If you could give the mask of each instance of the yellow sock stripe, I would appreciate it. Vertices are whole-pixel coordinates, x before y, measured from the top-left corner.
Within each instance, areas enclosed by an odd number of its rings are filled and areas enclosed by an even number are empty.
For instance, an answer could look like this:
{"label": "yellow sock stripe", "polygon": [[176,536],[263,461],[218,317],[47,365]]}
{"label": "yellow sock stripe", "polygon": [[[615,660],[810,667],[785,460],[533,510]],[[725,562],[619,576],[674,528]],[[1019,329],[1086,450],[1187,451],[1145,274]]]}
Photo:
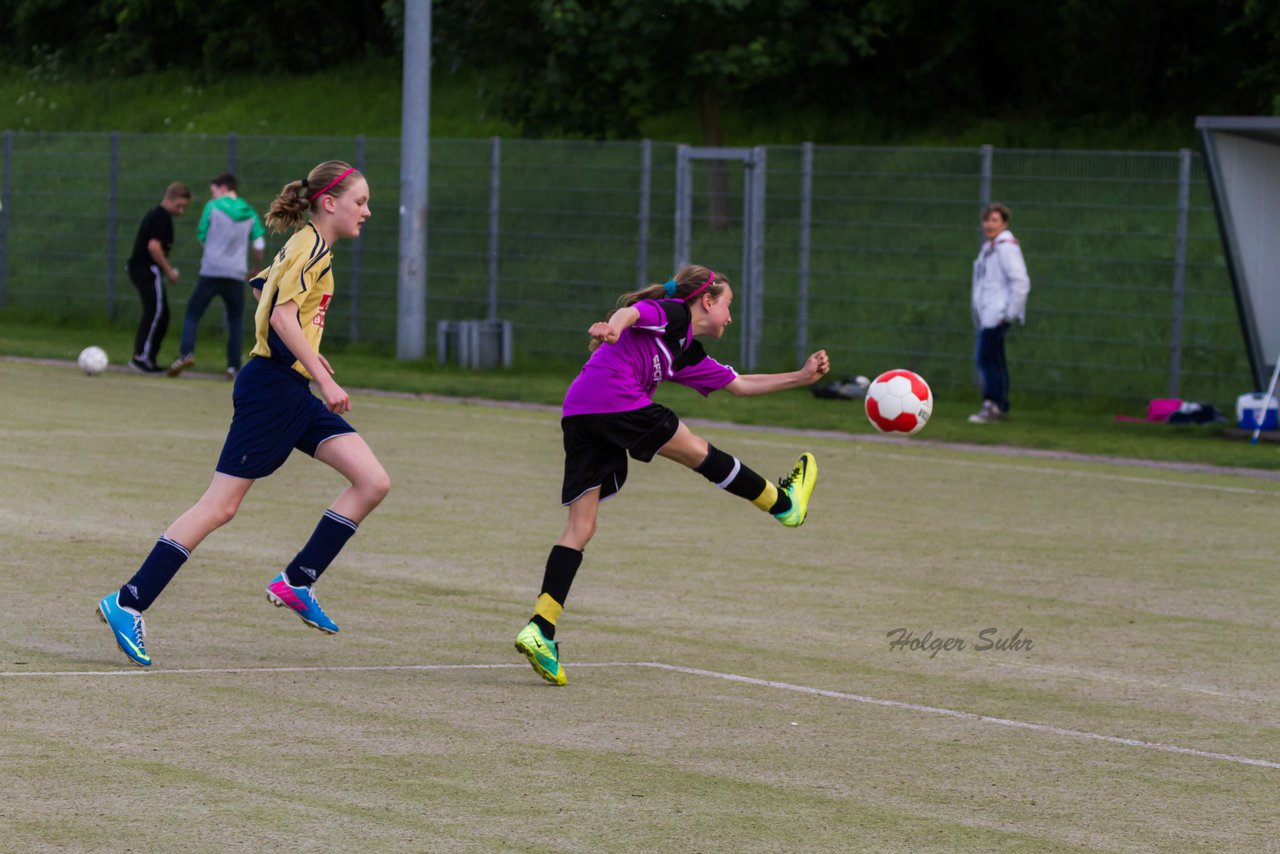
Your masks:
{"label": "yellow sock stripe", "polygon": [[547,593],[542,593],[537,600],[535,608],[535,614],[544,618],[553,625],[557,624],[558,618],[564,607]]}
{"label": "yellow sock stripe", "polygon": [[772,483],[766,481],[765,488],[759,496],[752,500],[753,504],[762,510],[768,512],[777,501],[778,493],[777,487]]}

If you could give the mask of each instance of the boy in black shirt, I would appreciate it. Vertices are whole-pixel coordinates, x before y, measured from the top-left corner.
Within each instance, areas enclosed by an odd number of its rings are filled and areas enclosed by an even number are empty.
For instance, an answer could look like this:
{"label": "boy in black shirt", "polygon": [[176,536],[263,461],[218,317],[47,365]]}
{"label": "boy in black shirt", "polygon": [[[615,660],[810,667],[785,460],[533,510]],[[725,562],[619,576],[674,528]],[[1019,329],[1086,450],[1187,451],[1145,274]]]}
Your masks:
{"label": "boy in black shirt", "polygon": [[173,217],[184,213],[192,197],[189,189],[183,182],[172,182],[167,189],[161,204],[147,212],[141,221],[127,265],[128,274],[142,301],[142,314],[135,338],[135,352],[129,364],[133,369],[146,374],[155,374],[164,370],[156,365],[156,357],[168,326],[169,310],[164,284],[164,277],[176,284],[180,273],[168,261],[174,240]]}

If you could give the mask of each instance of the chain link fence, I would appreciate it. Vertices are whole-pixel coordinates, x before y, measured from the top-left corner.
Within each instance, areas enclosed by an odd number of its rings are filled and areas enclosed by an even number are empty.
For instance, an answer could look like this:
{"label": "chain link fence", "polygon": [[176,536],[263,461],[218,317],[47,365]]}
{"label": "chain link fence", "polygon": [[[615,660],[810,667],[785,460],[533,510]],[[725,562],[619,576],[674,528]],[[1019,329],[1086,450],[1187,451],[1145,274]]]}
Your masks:
{"label": "chain link fence", "polygon": [[[1008,203],[1033,282],[1026,325],[1009,335],[1014,390],[1141,399],[1169,395],[1226,402],[1252,383],[1203,167],[1197,154],[884,147],[767,146],[761,159],[765,189],[762,306],[752,349],[761,371],[792,369],[811,348],[826,347],[840,376],[908,366],[942,389],[967,389],[973,384],[970,271],[980,240],[978,209],[987,199]],[[75,319],[134,317],[138,302],[123,268],[139,221],[173,179],[186,181],[196,196],[187,216],[177,221],[173,261],[184,275],[169,297],[178,325],[200,263],[194,231],[210,177],[225,170],[237,174],[241,195],[262,213],[281,186],[323,159],[348,159],[369,177],[373,215],[359,240],[338,245],[335,273],[339,284],[326,339],[393,344],[396,332],[399,174],[398,139],[104,134],[3,134],[0,198],[0,311]],[[608,312],[621,292],[668,277],[675,262],[678,146],[663,143],[437,139],[430,142],[427,342],[441,320],[497,319],[512,322],[516,364],[577,363],[585,356],[585,327]],[[749,255],[744,245],[743,164],[699,161],[690,183],[691,259],[727,273],[736,289]],[[737,364],[744,326],[736,323],[711,352]],[[210,311],[204,323],[215,331],[221,321]],[[267,257],[284,242],[273,234]]]}

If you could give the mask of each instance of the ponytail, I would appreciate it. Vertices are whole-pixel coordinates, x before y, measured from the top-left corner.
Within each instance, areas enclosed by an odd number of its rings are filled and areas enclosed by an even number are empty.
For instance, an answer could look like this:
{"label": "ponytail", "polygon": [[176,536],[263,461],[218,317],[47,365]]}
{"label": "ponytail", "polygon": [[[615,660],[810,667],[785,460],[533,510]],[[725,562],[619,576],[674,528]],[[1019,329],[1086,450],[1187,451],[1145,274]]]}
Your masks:
{"label": "ponytail", "polygon": [[303,179],[287,183],[272,203],[265,217],[265,224],[276,232],[299,229],[306,221],[305,214],[310,206],[310,202],[305,196],[307,180]]}
{"label": "ponytail", "polygon": [[306,221],[306,214],[317,199],[324,195],[341,197],[350,175],[360,175],[353,167],[342,161],[333,160],[321,163],[314,167],[305,178],[289,182],[271,204],[265,219],[266,225],[276,232],[299,229]]}

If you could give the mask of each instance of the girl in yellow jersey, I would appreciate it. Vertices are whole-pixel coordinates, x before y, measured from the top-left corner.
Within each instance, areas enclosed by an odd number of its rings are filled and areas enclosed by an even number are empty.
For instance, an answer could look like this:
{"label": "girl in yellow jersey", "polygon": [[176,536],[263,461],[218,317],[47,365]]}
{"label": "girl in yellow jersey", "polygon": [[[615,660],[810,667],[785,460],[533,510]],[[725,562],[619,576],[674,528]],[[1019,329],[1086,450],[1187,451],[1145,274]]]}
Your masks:
{"label": "girl in yellow jersey", "polygon": [[[267,587],[267,598],[277,606],[288,606],[309,625],[331,634],[340,630],[318,605],[312,587],[365,517],[384,499],[390,487],[389,477],[367,444],[341,415],[351,408],[349,397],[333,378],[333,369],[319,351],[327,313],[334,295],[332,246],[340,239],[357,237],[369,215],[369,188],[364,176],[344,162],[330,161],[317,165],[304,179],[287,184],[272,204],[265,223],[276,231],[295,230],[270,267],[251,283],[258,300],[252,357],[237,377],[233,395],[235,413],[211,483],[198,502],[168,527],[135,575],[123,587],[100,600],[97,612],[110,627],[121,650],[135,663],[147,667],[152,661],[145,648],[143,614],[205,536],[232,519],[253,482],[274,472],[296,448],[329,465],[351,483],[326,510],[307,544]],[[320,397],[309,390],[313,379]]]}

